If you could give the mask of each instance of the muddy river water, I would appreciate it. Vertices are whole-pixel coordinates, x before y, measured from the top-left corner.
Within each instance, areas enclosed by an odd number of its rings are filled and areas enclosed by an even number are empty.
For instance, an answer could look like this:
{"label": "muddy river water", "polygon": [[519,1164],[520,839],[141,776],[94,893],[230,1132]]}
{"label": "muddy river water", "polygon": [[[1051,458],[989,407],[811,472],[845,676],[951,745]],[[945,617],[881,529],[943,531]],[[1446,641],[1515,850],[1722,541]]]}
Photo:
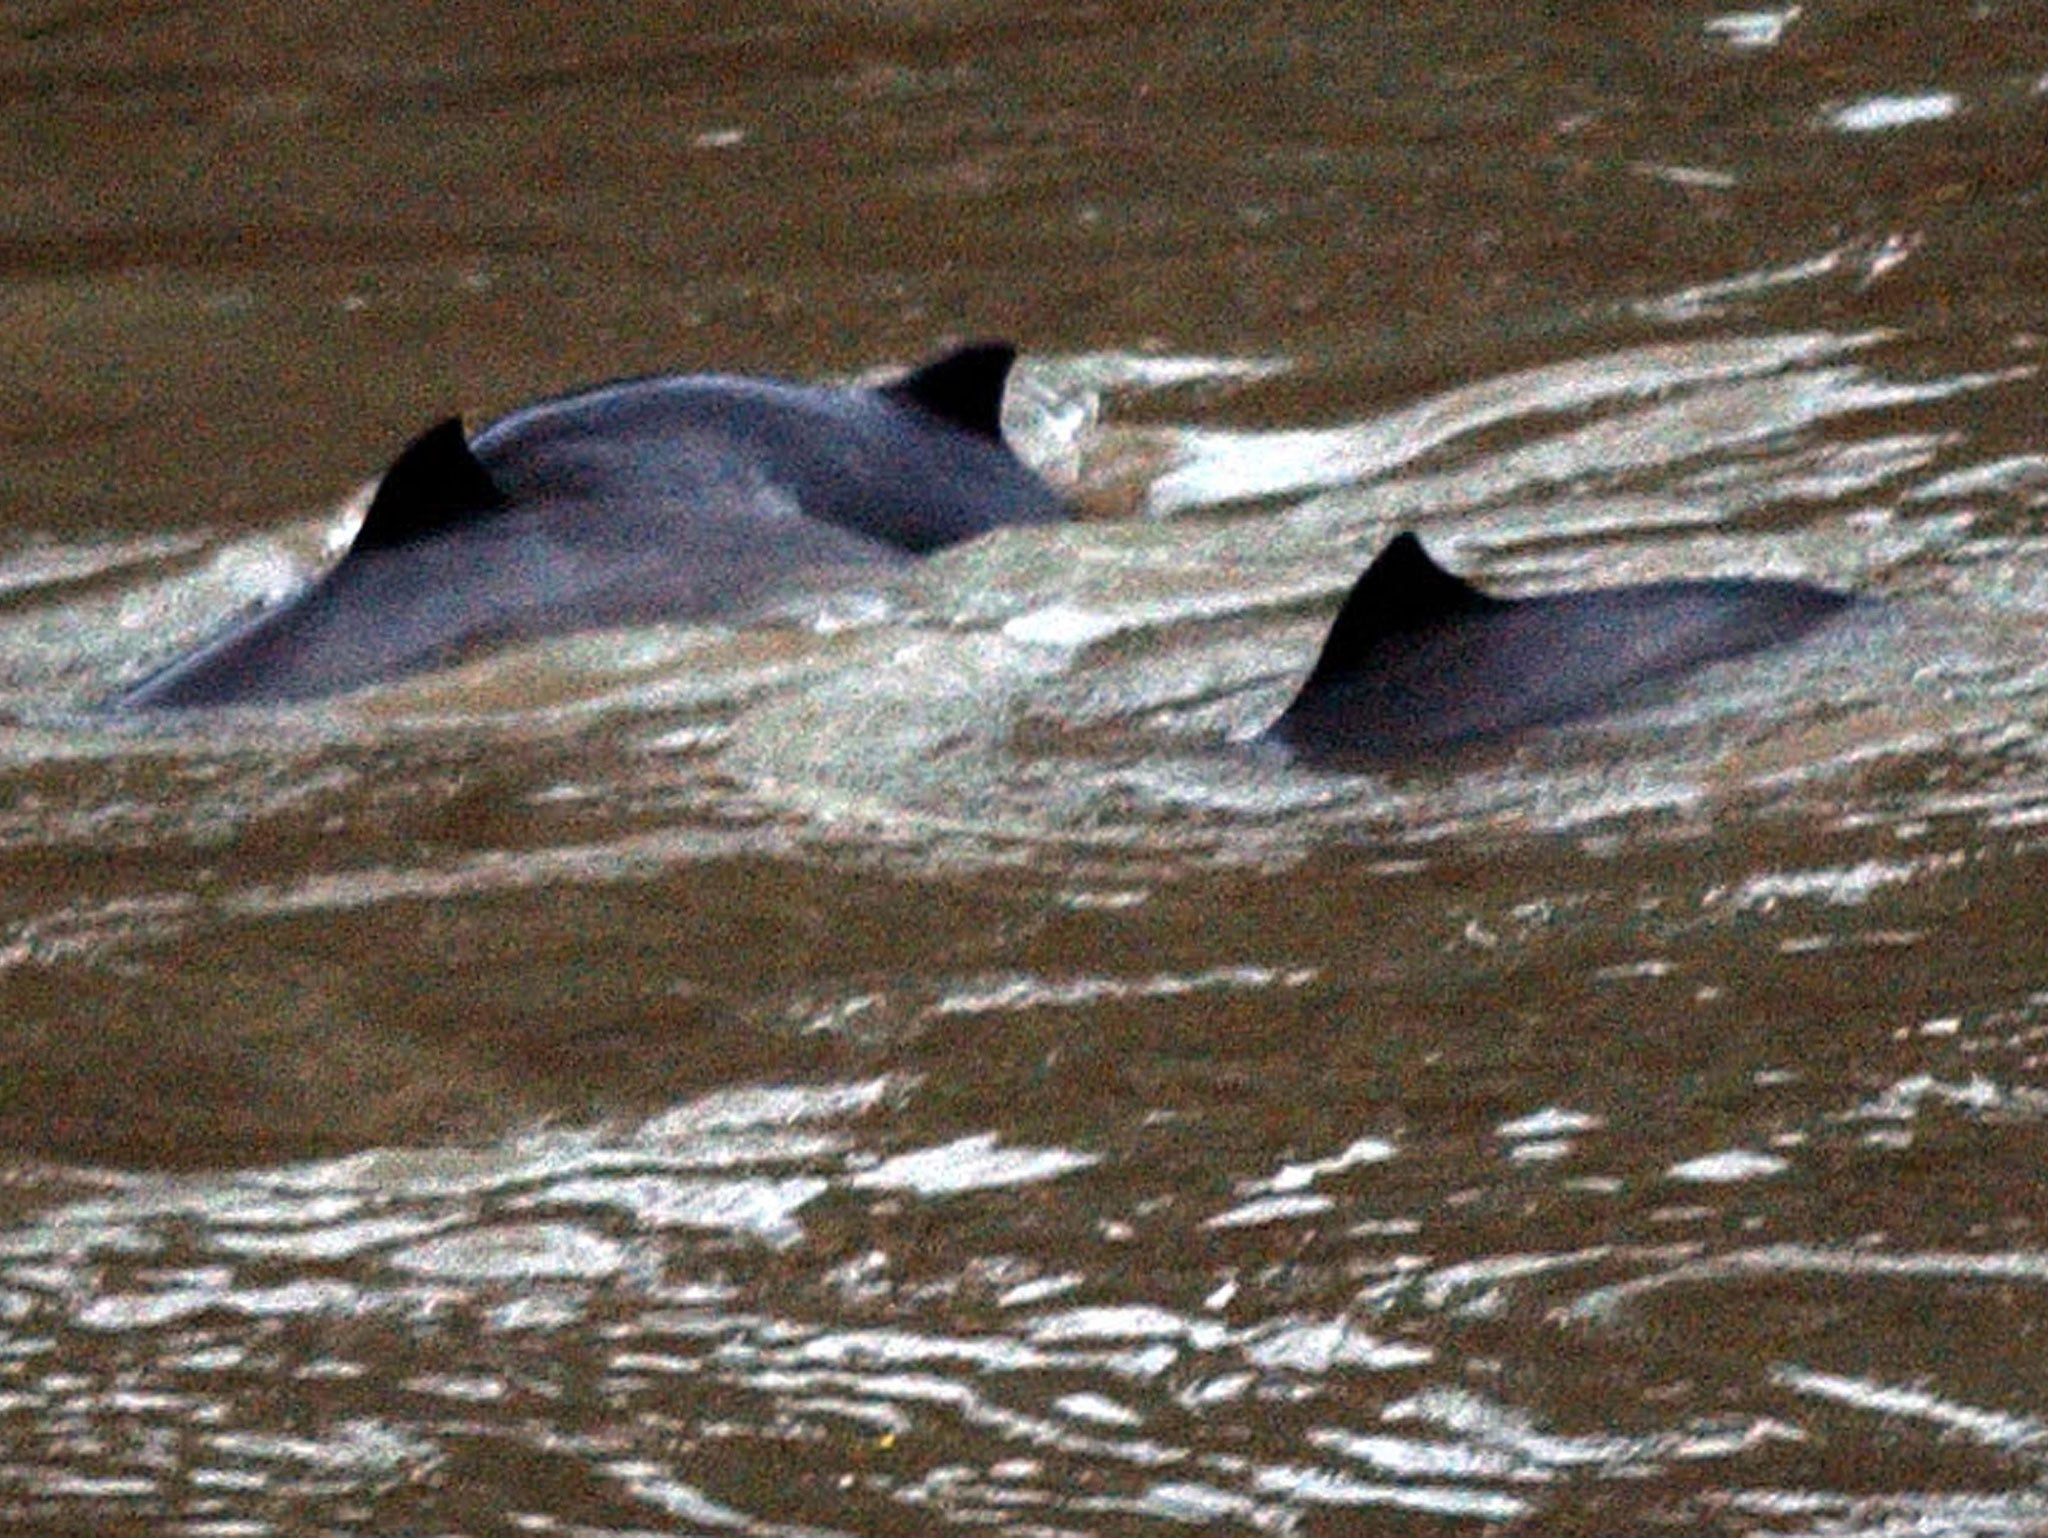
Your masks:
{"label": "muddy river water", "polygon": [[[1091,3],[329,7],[24,0],[0,21],[0,1527],[15,1533],[1103,1534],[1481,1531],[2008,1534],[2048,1531],[2048,19],[2042,4],[1419,6]],[[1005,534],[755,622],[571,637],[324,705],[122,722],[94,703],[338,549],[353,491],[426,421],[667,368],[850,379],[983,335],[1021,343],[1009,430],[1084,519]],[[1398,528],[1502,592],[1708,573],[1800,574],[1878,599],[1819,636],[1587,725],[1386,775],[1307,773],[1245,745],[1285,702],[1347,582]]]}

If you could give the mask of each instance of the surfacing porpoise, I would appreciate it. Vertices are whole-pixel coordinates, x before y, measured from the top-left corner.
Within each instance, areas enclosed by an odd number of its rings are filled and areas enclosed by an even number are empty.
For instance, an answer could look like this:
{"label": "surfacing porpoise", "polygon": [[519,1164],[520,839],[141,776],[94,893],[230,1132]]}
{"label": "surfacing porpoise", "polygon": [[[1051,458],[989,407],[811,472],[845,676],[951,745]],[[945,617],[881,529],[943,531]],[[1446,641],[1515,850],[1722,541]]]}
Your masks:
{"label": "surfacing porpoise", "polygon": [[890,567],[1006,525],[1056,522],[1069,516],[1059,499],[1008,449],[1000,428],[1000,404],[1015,350],[1004,343],[962,347],[881,388],[821,387],[715,374],[626,380],[519,409],[467,437],[458,417],[439,422],[406,447],[383,475],[352,545],[334,566],[297,594],[241,622],[119,694],[111,704],[126,709],[297,701],[345,691],[447,664],[486,644],[594,628],[736,615],[817,586],[850,568]]}
{"label": "surfacing porpoise", "polygon": [[1664,581],[1505,599],[1487,594],[1438,566],[1411,531],[1395,536],[1356,582],[1342,605],[1308,677],[1286,710],[1262,735],[1308,765],[1369,768],[1411,762],[1534,729],[1594,718],[1630,703],[1645,690],[1707,666],[1792,643],[1857,602],[1844,592],[1796,580],[1745,578]]}

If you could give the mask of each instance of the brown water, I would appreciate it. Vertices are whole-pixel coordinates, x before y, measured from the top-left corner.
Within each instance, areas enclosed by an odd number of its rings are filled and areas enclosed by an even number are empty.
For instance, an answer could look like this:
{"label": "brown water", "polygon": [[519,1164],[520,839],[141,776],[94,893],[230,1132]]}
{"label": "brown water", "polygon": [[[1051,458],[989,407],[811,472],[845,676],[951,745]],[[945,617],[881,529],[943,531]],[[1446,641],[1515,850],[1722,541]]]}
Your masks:
{"label": "brown water", "polygon": [[[346,7],[5,6],[0,225],[0,711],[0,1526],[20,1532],[1109,1534],[1473,1530],[2008,1534],[2048,1530],[2048,543],[2047,11],[2040,5],[1534,8],[1301,6]],[[347,527],[335,507],[422,422],[628,372],[693,367],[844,377],[990,333],[1027,347],[1011,427],[1091,521],[1002,537],[772,624],[578,638],[327,707],[134,727],[82,707],[318,562]],[[1614,721],[1391,779],[1299,774],[1234,746],[1278,711],[1349,577],[1400,526],[1504,590],[1715,571],[1804,573],[1887,599],[1809,647],[1733,667]]]}

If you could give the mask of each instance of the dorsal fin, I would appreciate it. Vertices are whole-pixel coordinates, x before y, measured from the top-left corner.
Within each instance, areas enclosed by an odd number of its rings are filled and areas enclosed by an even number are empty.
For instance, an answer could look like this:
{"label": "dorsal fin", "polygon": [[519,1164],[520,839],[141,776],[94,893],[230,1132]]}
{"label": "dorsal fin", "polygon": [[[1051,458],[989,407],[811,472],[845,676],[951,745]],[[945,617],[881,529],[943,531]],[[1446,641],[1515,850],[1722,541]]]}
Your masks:
{"label": "dorsal fin", "polygon": [[967,345],[933,360],[899,380],[882,387],[881,394],[901,403],[911,405],[965,430],[990,439],[1001,440],[1000,414],[1006,379],[1017,355],[1015,347],[1005,342],[984,342]]}
{"label": "dorsal fin", "polygon": [[449,417],[422,432],[396,458],[382,478],[351,548],[356,550],[394,548],[441,532],[502,506],[504,496],[471,450],[459,417]]}
{"label": "dorsal fin", "polygon": [[1342,605],[1304,689],[1327,683],[1357,670],[1377,644],[1390,637],[1413,632],[1448,619],[1505,607],[1509,601],[1491,597],[1442,568],[1430,557],[1415,534],[1407,530],[1396,535],[1359,577]]}

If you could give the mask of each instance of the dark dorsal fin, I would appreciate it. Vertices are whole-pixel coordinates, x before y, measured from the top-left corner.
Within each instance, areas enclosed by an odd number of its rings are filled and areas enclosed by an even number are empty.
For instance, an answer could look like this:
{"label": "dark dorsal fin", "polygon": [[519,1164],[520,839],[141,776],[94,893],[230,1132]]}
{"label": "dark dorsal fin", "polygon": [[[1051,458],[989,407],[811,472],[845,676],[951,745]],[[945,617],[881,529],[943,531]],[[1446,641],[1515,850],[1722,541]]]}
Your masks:
{"label": "dark dorsal fin", "polygon": [[1361,575],[1341,606],[1305,688],[1332,681],[1359,670],[1379,642],[1453,618],[1505,607],[1509,601],[1491,597],[1442,568],[1429,556],[1414,533],[1405,531],[1395,536]]}
{"label": "dark dorsal fin", "polygon": [[459,417],[449,417],[420,434],[396,458],[382,478],[351,549],[359,550],[393,548],[442,532],[502,506],[504,497],[470,447]]}
{"label": "dark dorsal fin", "polygon": [[1001,441],[1000,415],[1005,383],[1017,355],[1014,346],[1004,342],[985,342],[967,345],[927,363],[901,379],[882,388],[882,394],[898,402],[911,405],[967,431],[994,440]]}

